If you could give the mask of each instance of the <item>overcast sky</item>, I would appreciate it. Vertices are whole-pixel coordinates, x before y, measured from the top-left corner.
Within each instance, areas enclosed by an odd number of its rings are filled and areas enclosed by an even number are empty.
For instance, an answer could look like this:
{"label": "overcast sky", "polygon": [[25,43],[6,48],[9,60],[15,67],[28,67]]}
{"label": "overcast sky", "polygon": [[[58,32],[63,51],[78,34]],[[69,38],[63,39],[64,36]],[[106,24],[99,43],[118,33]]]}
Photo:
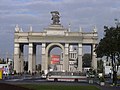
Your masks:
{"label": "overcast sky", "polygon": [[96,26],[98,30],[99,36],[100,39],[103,35],[103,26],[106,25],[111,26],[115,26],[115,22],[114,20],[115,18],[120,19],[120,0],[0,0],[0,57],[3,57],[6,53],[7,51],[10,55],[11,54],[13,53],[14,37],[14,28],[17,23],[20,26],[24,32],[27,31],[29,31],[29,27],[30,25],[33,26],[33,31],[43,31],[43,28],[48,26],[51,22],[51,16],[50,12],[56,10],[60,12],[61,19],[61,23],[64,27],[68,27],[68,24],[71,23],[71,31],[78,31],[80,25],[83,29],[83,31],[88,32],[92,31],[93,27]]}

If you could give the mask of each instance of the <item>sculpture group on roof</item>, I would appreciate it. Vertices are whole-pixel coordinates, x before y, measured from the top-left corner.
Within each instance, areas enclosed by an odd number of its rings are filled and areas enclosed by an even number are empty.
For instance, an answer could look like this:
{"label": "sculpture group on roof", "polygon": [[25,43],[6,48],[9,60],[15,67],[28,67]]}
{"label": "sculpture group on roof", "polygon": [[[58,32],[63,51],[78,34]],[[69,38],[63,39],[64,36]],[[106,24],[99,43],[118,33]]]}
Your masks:
{"label": "sculpture group on roof", "polygon": [[51,11],[52,16],[51,20],[53,20],[53,23],[51,24],[58,25],[60,21],[60,19],[59,21],[60,17],[59,15],[60,15],[58,11]]}

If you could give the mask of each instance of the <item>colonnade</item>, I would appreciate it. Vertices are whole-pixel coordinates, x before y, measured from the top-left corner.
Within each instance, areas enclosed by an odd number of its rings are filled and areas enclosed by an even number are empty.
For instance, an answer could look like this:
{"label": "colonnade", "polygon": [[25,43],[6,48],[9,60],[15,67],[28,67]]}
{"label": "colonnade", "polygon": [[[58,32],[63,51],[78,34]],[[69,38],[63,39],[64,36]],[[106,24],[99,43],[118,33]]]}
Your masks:
{"label": "colonnade", "polygon": [[[63,52],[63,70],[65,71],[69,71],[69,48],[70,44],[68,43],[60,44],[62,43],[42,43],[42,50],[41,48],[42,52],[41,59],[42,59],[41,66],[43,67],[41,67],[43,71],[48,70],[48,57],[50,48],[53,47],[57,46],[61,48]],[[24,72],[24,64],[23,66],[24,58],[24,43],[20,44],[22,43],[15,43],[14,46],[14,69],[17,73],[21,73]],[[36,47],[37,45],[33,43],[29,43],[28,46],[28,71],[31,71],[29,72],[34,73],[36,70]],[[77,53],[78,57],[77,55],[78,59],[78,66],[77,70],[82,72],[82,68],[83,70],[82,65],[83,64],[82,61],[83,51],[83,47],[82,43],[79,43],[77,44],[78,48],[78,55]],[[97,60],[95,52],[94,53],[95,48],[95,44],[92,44],[91,46],[92,62],[92,68],[96,70],[97,68]]]}
{"label": "colonnade", "polygon": [[[24,44],[15,43],[14,46],[14,69],[17,73],[21,73],[24,72]],[[29,47],[27,48],[29,48],[28,53],[28,71],[32,72],[31,73],[36,71],[36,45],[32,44],[34,43],[29,43]]]}

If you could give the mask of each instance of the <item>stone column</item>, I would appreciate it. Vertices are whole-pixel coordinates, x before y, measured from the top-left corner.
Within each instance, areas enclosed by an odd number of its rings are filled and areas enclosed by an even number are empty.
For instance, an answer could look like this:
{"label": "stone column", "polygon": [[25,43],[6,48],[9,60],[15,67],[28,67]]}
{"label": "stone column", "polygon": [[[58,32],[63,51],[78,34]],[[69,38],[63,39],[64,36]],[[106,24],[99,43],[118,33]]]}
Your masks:
{"label": "stone column", "polygon": [[82,44],[78,44],[78,71],[82,72]]}
{"label": "stone column", "polygon": [[95,52],[94,53],[95,48],[95,44],[93,44],[91,49],[93,50],[91,50],[92,56],[92,68],[95,70],[97,70],[97,60],[96,56],[97,56]]}
{"label": "stone column", "polygon": [[41,64],[42,68],[42,71],[48,70],[47,69],[46,56],[46,44],[44,43],[42,43],[42,66]]}
{"label": "stone column", "polygon": [[28,60],[28,70],[31,74],[33,71],[33,43],[29,43],[29,47]]}
{"label": "stone column", "polygon": [[19,45],[19,44],[20,43],[15,43],[14,46],[14,71],[15,69],[16,73],[20,73],[20,64],[21,66],[19,56],[20,55],[19,50],[20,50]]}
{"label": "stone column", "polygon": [[64,54],[63,57],[64,55],[63,62],[63,70],[68,71],[69,69],[69,51],[68,53],[69,49],[69,44],[65,44],[65,52],[62,54]]}
{"label": "stone column", "polygon": [[33,62],[32,60],[33,64],[33,72],[37,71],[36,70],[36,45],[33,45]]}
{"label": "stone column", "polygon": [[23,53],[24,49],[24,45],[20,45],[20,65],[21,63],[20,68],[20,72],[23,73],[24,71],[24,51]]}

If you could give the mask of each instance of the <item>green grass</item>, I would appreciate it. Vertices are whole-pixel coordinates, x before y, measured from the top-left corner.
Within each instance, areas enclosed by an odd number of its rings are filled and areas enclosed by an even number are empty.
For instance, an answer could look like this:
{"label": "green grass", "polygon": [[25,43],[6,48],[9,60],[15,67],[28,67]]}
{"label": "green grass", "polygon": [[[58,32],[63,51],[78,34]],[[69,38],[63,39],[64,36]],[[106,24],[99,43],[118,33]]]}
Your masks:
{"label": "green grass", "polygon": [[81,86],[75,85],[77,86],[73,85],[75,86],[61,85],[46,85],[32,84],[25,84],[27,85],[22,85],[22,86],[30,89],[39,90],[100,90],[100,89],[94,86]]}

